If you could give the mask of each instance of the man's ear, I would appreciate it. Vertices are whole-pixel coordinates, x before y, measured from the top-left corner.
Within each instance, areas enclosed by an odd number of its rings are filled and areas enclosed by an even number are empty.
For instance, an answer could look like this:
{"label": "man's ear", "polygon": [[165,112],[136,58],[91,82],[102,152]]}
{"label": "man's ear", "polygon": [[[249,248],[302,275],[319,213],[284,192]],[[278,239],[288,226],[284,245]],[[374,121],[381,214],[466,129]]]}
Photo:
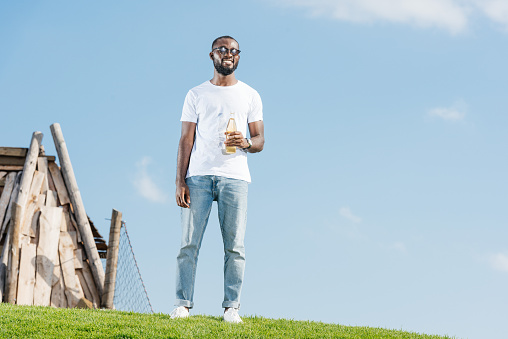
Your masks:
{"label": "man's ear", "polygon": [[209,55],[211,60],[213,61],[213,52],[210,52]]}

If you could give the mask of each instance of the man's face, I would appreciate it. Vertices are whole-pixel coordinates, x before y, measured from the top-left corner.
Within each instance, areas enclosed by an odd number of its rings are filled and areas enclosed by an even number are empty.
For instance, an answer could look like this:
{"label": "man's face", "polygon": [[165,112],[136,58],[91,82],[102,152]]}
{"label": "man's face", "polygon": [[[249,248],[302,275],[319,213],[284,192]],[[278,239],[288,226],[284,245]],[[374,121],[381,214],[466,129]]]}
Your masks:
{"label": "man's face", "polygon": [[214,49],[210,54],[210,56],[213,61],[214,66],[218,73],[226,76],[231,74],[235,71],[238,66],[240,55],[233,56],[230,51],[232,49],[239,49],[238,43],[234,40],[225,38],[217,41],[213,48],[225,47],[229,50],[222,55],[218,49]]}

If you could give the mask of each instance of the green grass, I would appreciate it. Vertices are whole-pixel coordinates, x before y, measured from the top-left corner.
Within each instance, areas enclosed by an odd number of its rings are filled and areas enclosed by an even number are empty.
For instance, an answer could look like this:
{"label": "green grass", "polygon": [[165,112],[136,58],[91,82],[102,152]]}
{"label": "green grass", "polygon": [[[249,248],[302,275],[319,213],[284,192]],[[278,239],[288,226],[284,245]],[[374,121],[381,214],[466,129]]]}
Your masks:
{"label": "green grass", "polygon": [[446,336],[426,335],[378,328],[345,326],[318,322],[286,320],[282,319],[277,320],[258,317],[243,316],[244,324],[226,324],[218,317],[198,315],[187,319],[173,320],[166,314],[141,314],[129,312],[98,310],[66,309],[58,309],[46,307],[20,306],[15,306],[8,304],[0,304],[0,338],[7,338],[401,338],[436,339],[451,338]]}

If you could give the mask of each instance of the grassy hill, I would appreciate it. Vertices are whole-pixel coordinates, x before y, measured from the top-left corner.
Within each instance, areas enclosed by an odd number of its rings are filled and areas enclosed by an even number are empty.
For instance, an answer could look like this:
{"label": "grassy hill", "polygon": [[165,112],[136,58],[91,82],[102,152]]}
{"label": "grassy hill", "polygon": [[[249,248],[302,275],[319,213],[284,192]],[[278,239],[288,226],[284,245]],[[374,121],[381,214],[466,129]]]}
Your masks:
{"label": "grassy hill", "polygon": [[386,329],[363,327],[354,327],[306,321],[276,320],[257,317],[243,317],[244,324],[229,324],[223,323],[220,317],[204,316],[200,315],[180,320],[171,320],[167,314],[141,314],[126,312],[98,310],[64,309],[57,309],[45,307],[14,306],[7,304],[0,304],[0,338],[7,338],[186,338],[365,338],[392,338],[437,339],[451,338],[446,336],[426,335]]}

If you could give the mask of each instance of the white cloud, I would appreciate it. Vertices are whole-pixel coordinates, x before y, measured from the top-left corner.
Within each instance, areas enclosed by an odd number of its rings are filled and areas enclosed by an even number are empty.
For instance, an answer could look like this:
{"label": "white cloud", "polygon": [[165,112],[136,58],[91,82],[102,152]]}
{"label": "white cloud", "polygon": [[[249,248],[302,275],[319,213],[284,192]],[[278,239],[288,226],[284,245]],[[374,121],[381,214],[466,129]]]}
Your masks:
{"label": "white cloud", "polygon": [[460,101],[449,107],[437,107],[432,109],[428,111],[428,116],[432,117],[436,117],[444,120],[451,121],[459,121],[464,120],[465,116],[466,106],[464,102]]}
{"label": "white cloud", "polygon": [[359,217],[354,215],[351,211],[349,207],[341,207],[339,210],[339,214],[354,223],[360,223],[362,220],[363,219]]}
{"label": "white cloud", "polygon": [[168,199],[168,195],[161,189],[160,185],[157,185],[147,171],[148,166],[151,162],[151,157],[143,157],[140,161],[136,163],[137,171],[135,179],[133,180],[133,184],[136,189],[140,195],[149,200],[153,202],[160,203],[165,203]]}
{"label": "white cloud", "polygon": [[490,266],[494,269],[499,271],[508,272],[508,255],[502,253],[498,253],[490,256],[489,259]]}
{"label": "white cloud", "polygon": [[504,24],[508,29],[508,0],[276,0],[276,3],[287,6],[307,8],[313,16],[326,16],[345,21],[370,23],[380,21],[398,23],[427,28],[434,27],[446,30],[453,34],[465,31],[473,14],[482,14],[494,22]]}
{"label": "white cloud", "polygon": [[475,0],[474,2],[479,9],[489,18],[495,22],[503,25],[508,30],[508,0]]}

